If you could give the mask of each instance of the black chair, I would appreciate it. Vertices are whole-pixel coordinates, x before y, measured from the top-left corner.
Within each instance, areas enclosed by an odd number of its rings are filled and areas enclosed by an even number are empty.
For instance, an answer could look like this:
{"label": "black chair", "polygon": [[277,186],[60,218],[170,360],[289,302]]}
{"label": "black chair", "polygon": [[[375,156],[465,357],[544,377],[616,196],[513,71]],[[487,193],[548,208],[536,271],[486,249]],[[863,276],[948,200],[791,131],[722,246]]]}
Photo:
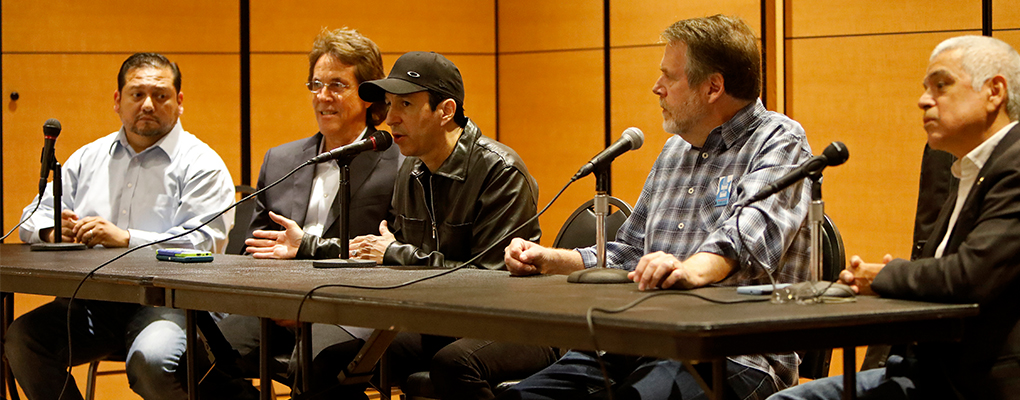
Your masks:
{"label": "black chair", "polygon": [[[255,198],[238,205],[235,209],[234,225],[228,234],[228,243],[224,253],[228,254],[243,254],[245,247],[244,243],[248,230],[250,226],[255,207]],[[255,192],[253,187],[246,185],[237,185],[235,188],[235,193],[240,195],[240,199]]]}
{"label": "black chair", "polygon": [[[822,273],[821,280],[830,281],[836,280],[846,264],[846,257],[845,250],[840,233],[828,215],[825,215],[822,225]],[[802,355],[802,362],[799,368],[799,374],[801,378],[817,379],[827,377],[830,365],[832,349],[806,351]]]}
{"label": "black chair", "polygon": [[[553,247],[560,248],[573,248],[588,247],[594,245],[596,241],[596,217],[593,210],[594,200],[589,200],[580,206],[569,216],[561,227],[554,242]],[[402,392],[406,395],[408,400],[433,400],[438,398],[433,385],[428,371],[422,371],[410,375],[401,387]],[[609,204],[616,208],[606,219],[607,241],[614,240],[620,227],[632,212],[632,207],[625,202],[615,197],[609,197]],[[506,381],[498,384],[493,389],[493,393],[498,394],[504,392],[519,381]]]}
{"label": "black chair", "polygon": [[[567,219],[562,226],[554,242],[553,247],[571,249],[591,246],[595,244],[596,235],[595,233],[596,217],[593,210],[594,200],[588,200],[576,209]],[[617,231],[632,212],[632,208],[626,202],[614,197],[609,197],[609,204],[613,206],[618,210],[612,212],[606,217],[607,241],[611,241],[615,239]]]}

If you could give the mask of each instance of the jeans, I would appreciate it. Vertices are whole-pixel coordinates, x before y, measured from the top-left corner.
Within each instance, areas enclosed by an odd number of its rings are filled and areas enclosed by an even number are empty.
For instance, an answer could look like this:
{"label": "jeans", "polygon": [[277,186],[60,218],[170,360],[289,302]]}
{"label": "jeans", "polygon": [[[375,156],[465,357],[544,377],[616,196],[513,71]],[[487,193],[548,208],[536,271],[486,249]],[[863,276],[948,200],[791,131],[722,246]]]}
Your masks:
{"label": "jeans", "polygon": [[[607,354],[603,356],[612,386],[613,399],[703,399],[708,398],[694,378],[679,361]],[[501,400],[527,399],[609,399],[602,371],[594,354],[589,352],[570,351],[554,364],[519,383],[497,398]],[[775,383],[763,372],[728,361],[726,365],[726,399],[762,399],[776,391]],[[699,366],[695,367],[707,382],[711,382],[710,369]]]}
{"label": "jeans", "polygon": [[[935,375],[919,366],[912,360],[893,354],[887,360],[886,367],[858,372],[856,376],[856,391],[858,399],[864,400],[873,399],[927,399],[954,398],[952,389],[947,386],[933,383],[930,377]],[[816,380],[799,385],[780,392],[770,397],[769,400],[790,400],[825,399],[838,400],[842,398],[843,384],[843,376],[836,376]],[[918,389],[919,382],[923,390]]]}
{"label": "jeans", "polygon": [[[126,367],[130,388],[145,399],[185,399],[187,395],[175,374],[181,357],[186,350],[185,316],[182,310],[108,302],[77,300],[71,303],[66,299],[57,299],[23,315],[12,323],[5,339],[5,349],[13,374],[31,400],[57,399],[68,376],[68,309],[70,309],[71,364],[78,365],[126,351]],[[83,398],[71,376],[62,398],[74,400]]]}

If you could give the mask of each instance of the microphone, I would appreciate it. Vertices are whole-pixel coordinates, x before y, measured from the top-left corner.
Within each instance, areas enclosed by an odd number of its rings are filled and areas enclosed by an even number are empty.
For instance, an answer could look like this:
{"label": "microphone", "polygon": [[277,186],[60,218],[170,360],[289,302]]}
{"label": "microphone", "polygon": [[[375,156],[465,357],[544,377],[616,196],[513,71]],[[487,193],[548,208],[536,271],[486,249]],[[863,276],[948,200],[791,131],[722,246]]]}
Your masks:
{"label": "microphone", "polygon": [[811,158],[792,171],[780,178],[774,181],[743,203],[744,206],[748,205],[766,198],[800,181],[805,178],[818,174],[828,166],[837,166],[842,164],[848,160],[849,156],[849,151],[842,142],[837,141],[832,143],[824,149],[822,154]]}
{"label": "microphone", "polygon": [[41,168],[39,186],[39,194],[41,197],[44,192],[51,167],[53,162],[55,142],[61,131],[61,123],[56,119],[48,119],[44,124],[43,128],[44,134],[44,145],[41,157]]}
{"label": "microphone", "polygon": [[383,151],[387,149],[391,146],[393,141],[390,133],[379,129],[367,138],[320,154],[310,159],[308,163],[320,163],[333,160],[352,157],[367,151]]}
{"label": "microphone", "polygon": [[644,137],[642,131],[634,126],[626,129],[618,140],[598,154],[592,158],[589,162],[582,166],[572,179],[577,180],[591,173],[605,164],[609,164],[617,157],[628,151],[639,149],[643,144]]}

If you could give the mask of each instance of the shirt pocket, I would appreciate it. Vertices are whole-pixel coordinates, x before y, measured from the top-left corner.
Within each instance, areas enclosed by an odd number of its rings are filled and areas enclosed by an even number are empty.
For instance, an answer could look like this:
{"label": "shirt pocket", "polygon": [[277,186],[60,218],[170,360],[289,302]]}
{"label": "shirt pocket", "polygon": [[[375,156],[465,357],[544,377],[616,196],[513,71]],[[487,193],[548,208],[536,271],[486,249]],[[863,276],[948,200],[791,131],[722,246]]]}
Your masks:
{"label": "shirt pocket", "polygon": [[467,222],[460,224],[450,224],[444,223],[439,227],[440,241],[440,250],[444,255],[447,260],[465,260],[470,259],[473,240],[473,222]]}
{"label": "shirt pocket", "polygon": [[423,219],[410,218],[405,215],[398,215],[395,220],[393,233],[397,240],[404,243],[411,244],[422,249],[424,240],[429,229],[429,224]]}

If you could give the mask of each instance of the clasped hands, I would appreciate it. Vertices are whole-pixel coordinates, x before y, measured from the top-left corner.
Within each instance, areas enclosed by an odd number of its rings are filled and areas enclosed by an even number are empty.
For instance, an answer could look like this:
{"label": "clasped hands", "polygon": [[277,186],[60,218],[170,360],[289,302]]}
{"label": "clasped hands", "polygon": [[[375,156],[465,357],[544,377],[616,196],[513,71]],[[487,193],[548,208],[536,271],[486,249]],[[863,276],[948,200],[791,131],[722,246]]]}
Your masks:
{"label": "clasped hands", "polygon": [[[101,245],[105,247],[128,247],[130,240],[130,232],[122,229],[102,217],[94,216],[79,218],[72,210],[64,209],[61,213],[61,241],[67,243],[82,243],[91,248],[97,245]],[[51,242],[55,242],[55,229],[50,229],[44,240]]]}
{"label": "clasped hands", "polygon": [[[304,233],[303,229],[294,221],[270,211],[269,216],[273,221],[282,226],[285,230],[277,231],[257,230],[253,232],[253,238],[249,238],[244,242],[247,246],[246,251],[256,258],[265,259],[288,259],[296,257],[297,251],[300,246]],[[350,241],[349,250],[349,258],[374,261],[381,264],[387,248],[395,239],[393,234],[389,231],[387,222],[382,220],[379,227],[380,236],[370,235],[359,236]]]}
{"label": "clasped hands", "polygon": [[839,278],[840,282],[850,286],[855,293],[863,295],[877,295],[872,289],[871,284],[875,277],[893,258],[890,254],[885,254],[882,264],[872,263],[865,263],[859,256],[855,255],[851,257],[850,264],[844,270],[840,272]]}

